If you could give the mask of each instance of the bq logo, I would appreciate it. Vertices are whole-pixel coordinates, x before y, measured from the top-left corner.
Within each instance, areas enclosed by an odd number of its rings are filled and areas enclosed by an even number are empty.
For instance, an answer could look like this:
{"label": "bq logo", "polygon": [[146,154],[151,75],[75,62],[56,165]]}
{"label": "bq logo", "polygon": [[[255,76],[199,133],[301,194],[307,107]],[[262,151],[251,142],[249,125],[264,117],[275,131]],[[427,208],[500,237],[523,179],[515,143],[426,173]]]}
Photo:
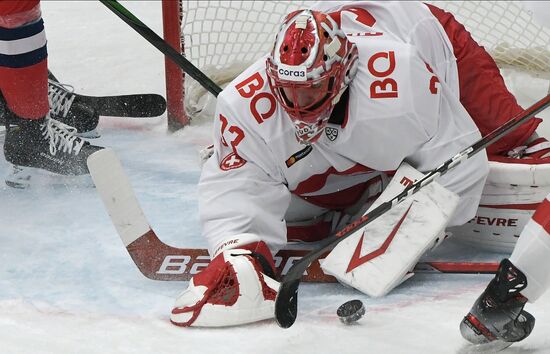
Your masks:
{"label": "bq logo", "polygon": [[280,64],[278,68],[278,75],[280,79],[292,81],[306,81],[306,77],[307,69],[305,66],[291,66]]}

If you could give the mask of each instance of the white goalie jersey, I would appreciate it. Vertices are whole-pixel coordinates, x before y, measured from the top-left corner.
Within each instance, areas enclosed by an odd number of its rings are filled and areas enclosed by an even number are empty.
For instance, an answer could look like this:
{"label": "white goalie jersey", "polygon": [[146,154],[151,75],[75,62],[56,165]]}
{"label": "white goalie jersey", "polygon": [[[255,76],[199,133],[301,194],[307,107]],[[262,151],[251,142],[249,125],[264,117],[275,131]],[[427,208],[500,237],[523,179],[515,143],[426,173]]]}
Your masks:
{"label": "white goalie jersey", "polygon": [[[294,126],[284,110],[278,104],[270,88],[265,71],[265,58],[260,59],[229,84],[218,97],[214,126],[214,153],[204,166],[199,185],[199,205],[203,234],[209,242],[212,257],[225,248],[255,240],[264,240],[274,253],[287,243],[287,220],[304,221],[320,217],[329,210],[342,211],[359,201],[373,177],[393,173],[404,160],[421,172],[432,170],[481,137],[474,123],[459,101],[456,68],[449,46],[437,46],[441,38],[431,40],[428,36],[445,36],[443,29],[427,31],[424,26],[439,26],[438,22],[429,22],[430,12],[420,4],[412,4],[410,11],[402,11],[404,28],[394,22],[397,13],[392,13],[392,22],[384,26],[384,13],[389,9],[374,3],[364,3],[376,21],[361,16],[360,8],[347,9],[340,3],[342,28],[357,45],[359,52],[359,68],[356,76],[336,106],[321,138],[312,145],[302,145],[296,139]],[[483,151],[440,178],[439,183],[460,197],[459,205],[448,225],[458,225],[466,222],[475,215],[488,169],[487,158]],[[426,19],[416,26],[408,25],[414,12]],[[296,212],[293,203],[309,206]],[[332,3],[326,3],[321,10],[329,10]]]}

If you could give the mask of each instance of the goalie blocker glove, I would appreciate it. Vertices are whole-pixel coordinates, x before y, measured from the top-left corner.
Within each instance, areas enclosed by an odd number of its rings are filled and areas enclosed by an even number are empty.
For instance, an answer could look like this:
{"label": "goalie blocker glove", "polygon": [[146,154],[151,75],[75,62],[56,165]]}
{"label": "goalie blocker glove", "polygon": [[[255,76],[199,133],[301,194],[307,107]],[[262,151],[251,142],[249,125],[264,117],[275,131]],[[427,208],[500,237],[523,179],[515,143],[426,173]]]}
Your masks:
{"label": "goalie blocker glove", "polygon": [[470,311],[464,318],[460,325],[461,334],[465,339],[474,344],[483,344],[499,340],[506,342],[516,342],[525,339],[531,332],[535,323],[535,318],[523,309],[527,299],[519,292],[527,286],[527,277],[506,258],[501,263],[497,273],[486,289],[476,301]]}
{"label": "goalie blocker glove", "polygon": [[270,252],[265,243],[260,241],[224,251],[215,256],[208,267],[191,279],[188,288],[180,294],[171,313],[171,322],[179,326],[220,327],[250,323],[274,317],[274,304],[279,284],[274,278],[274,263]]}

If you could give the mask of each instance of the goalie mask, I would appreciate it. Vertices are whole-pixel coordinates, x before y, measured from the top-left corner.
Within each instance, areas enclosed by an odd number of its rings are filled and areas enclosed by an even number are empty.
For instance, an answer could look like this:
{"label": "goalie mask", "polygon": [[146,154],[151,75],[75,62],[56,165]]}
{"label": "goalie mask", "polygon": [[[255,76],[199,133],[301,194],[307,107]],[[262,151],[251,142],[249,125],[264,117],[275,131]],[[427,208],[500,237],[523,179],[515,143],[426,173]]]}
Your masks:
{"label": "goalie mask", "polygon": [[274,48],[266,63],[268,80],[271,88],[277,100],[290,117],[296,127],[296,135],[299,141],[307,144],[315,142],[325,128],[333,108],[357,71],[358,53],[356,46],[349,41],[337,22],[329,15],[320,12],[307,10],[299,10],[288,15],[284,21],[277,35]]}

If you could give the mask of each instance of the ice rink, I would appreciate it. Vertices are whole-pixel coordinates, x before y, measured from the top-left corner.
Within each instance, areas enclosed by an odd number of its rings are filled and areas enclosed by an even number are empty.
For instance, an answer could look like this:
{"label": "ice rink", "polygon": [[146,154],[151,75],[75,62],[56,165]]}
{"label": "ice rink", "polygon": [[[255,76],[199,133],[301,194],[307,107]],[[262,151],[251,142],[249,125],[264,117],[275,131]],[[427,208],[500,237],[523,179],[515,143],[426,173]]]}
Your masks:
{"label": "ice rink", "polygon": [[[185,282],[160,282],[147,279],[138,272],[113,227],[94,188],[11,189],[1,182],[0,189],[0,353],[150,353],[251,354],[452,353],[475,352],[462,338],[458,330],[459,322],[492,277],[488,275],[417,274],[385,298],[373,299],[337,284],[302,284],[300,288],[300,308],[296,324],[289,329],[281,329],[272,321],[225,329],[185,329],[169,324],[169,314],[177,294],[187,286]],[[174,135],[166,134],[166,121],[164,116],[155,119],[102,118],[99,127],[101,135],[94,143],[113,148],[121,159],[149,221],[164,242],[181,247],[206,247],[199,235],[196,187],[200,172],[198,151],[210,142],[210,124],[196,124]],[[42,6],[48,39],[49,67],[60,81],[73,85],[76,92],[89,95],[108,95],[138,93],[164,93],[164,60],[160,53],[97,1],[44,1]],[[507,349],[504,353],[550,353],[550,293],[546,293],[539,301],[526,307],[538,320],[532,335],[524,341]],[[546,95],[548,81],[515,75],[508,81],[525,107]],[[160,1],[130,1],[122,4],[158,33],[162,32]],[[337,320],[336,309],[340,304],[354,298],[362,299],[368,312],[355,326],[344,326]],[[451,244],[462,260],[479,253]],[[0,157],[0,175],[8,174],[8,163]],[[544,122],[540,133],[550,137],[550,122]],[[500,255],[488,254],[487,259],[498,260]],[[550,109],[539,117],[550,119]]]}

